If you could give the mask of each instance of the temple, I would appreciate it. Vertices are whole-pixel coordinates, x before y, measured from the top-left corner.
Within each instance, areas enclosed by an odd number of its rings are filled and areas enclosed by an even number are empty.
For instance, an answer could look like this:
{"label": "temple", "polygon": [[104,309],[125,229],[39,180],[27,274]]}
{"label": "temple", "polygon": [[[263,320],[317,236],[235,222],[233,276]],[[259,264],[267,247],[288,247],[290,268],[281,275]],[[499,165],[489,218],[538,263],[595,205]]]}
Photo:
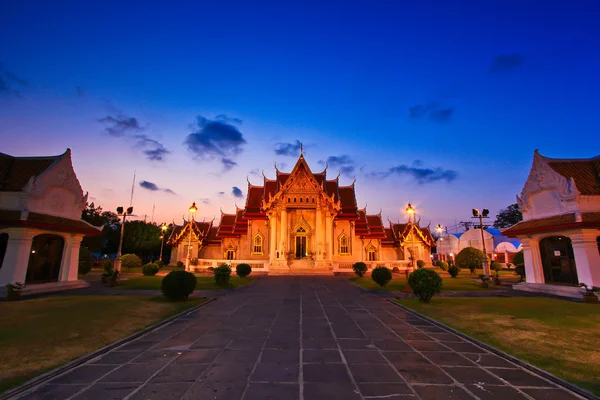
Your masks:
{"label": "temple", "polygon": [[327,166],[322,172],[312,173],[302,153],[290,174],[276,170],[276,179],[269,179],[263,175],[263,185],[257,187],[248,182],[247,196],[244,208],[237,208],[233,214],[221,213],[219,225],[212,222],[199,222],[191,218],[182,225],[175,227],[169,239],[173,249],[170,263],[184,262],[187,269],[200,270],[226,263],[234,266],[241,263],[249,263],[254,270],[272,273],[327,273],[351,270],[352,265],[359,261],[365,262],[370,268],[381,265],[402,270],[412,268],[412,263],[420,259],[430,264],[431,250],[435,243],[428,228],[421,228],[417,222],[397,223],[388,222],[388,228],[384,224],[381,214],[368,214],[366,208],[358,209],[355,192],[355,182],[348,186],[339,185],[339,175],[334,179],[327,179]]}

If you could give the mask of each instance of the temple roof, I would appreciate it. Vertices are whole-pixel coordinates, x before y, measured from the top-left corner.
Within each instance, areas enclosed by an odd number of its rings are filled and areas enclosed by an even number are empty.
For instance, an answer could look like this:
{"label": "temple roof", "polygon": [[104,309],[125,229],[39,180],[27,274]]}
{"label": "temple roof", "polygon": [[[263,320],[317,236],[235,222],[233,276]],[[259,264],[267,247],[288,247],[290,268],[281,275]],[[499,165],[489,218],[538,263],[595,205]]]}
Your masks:
{"label": "temple roof", "polygon": [[557,159],[541,156],[548,164],[551,168],[559,174],[568,179],[573,179],[577,188],[582,195],[600,195],[600,156],[586,159]]}
{"label": "temple roof", "polygon": [[0,152],[0,191],[7,191],[18,192],[23,190],[31,178],[40,175],[70,151],[69,149],[61,155],[40,157],[14,157]]}
{"label": "temple roof", "polygon": [[395,224],[390,222],[390,227],[396,239],[401,243],[403,243],[407,241],[410,234],[413,232],[416,238],[429,247],[436,247],[435,241],[432,236],[430,230],[427,228],[421,228],[419,225],[412,222],[402,223],[397,223]]}
{"label": "temple roof", "polygon": [[102,233],[102,228],[94,226],[82,220],[77,220],[45,214],[33,212],[23,213],[18,210],[0,210],[0,228],[15,227],[24,227],[35,228],[53,231],[76,233],[80,233],[92,236],[98,235]]}

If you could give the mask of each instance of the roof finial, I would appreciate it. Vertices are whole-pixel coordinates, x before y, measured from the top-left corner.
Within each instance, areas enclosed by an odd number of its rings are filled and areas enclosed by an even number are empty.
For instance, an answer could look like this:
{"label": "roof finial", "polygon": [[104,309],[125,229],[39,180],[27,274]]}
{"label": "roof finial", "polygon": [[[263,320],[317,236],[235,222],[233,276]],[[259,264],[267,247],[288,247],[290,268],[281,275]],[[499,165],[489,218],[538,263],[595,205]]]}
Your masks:
{"label": "roof finial", "polygon": [[300,156],[303,156],[303,144],[304,143],[300,142]]}
{"label": "roof finial", "polygon": [[279,172],[276,161],[274,164],[274,165],[276,172]]}

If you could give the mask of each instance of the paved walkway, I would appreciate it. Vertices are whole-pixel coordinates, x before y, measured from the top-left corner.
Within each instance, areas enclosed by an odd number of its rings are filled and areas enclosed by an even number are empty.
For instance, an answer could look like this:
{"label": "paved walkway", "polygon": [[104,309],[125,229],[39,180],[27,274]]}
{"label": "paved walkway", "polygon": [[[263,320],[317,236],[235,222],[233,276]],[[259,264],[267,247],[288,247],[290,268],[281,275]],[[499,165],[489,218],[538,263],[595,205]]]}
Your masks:
{"label": "paved walkway", "polygon": [[290,400],[417,399],[575,399],[579,398],[550,382],[420,319],[407,314],[387,301],[364,292],[337,277],[267,277],[221,298],[197,310],[58,377],[21,397],[28,399],[198,399]]}

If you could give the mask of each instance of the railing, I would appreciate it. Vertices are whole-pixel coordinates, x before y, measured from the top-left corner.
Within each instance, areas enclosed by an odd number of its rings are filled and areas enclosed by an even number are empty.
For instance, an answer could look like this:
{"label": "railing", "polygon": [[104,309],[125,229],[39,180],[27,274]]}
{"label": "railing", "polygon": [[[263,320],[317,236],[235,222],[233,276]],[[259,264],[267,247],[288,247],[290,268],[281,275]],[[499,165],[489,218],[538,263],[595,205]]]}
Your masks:
{"label": "railing", "polygon": [[[397,260],[395,261],[363,261],[367,266],[368,270],[371,270],[378,266],[384,266],[391,269],[397,268],[402,271],[411,269],[410,262],[409,260]],[[355,262],[334,262],[334,271],[351,271],[353,266]]]}
{"label": "railing", "polygon": [[192,267],[196,272],[200,272],[205,270],[210,267],[215,268],[222,264],[230,265],[232,269],[236,269],[237,265],[244,263],[250,265],[253,270],[268,271],[268,260],[237,260],[215,259],[199,259],[197,265],[192,265]]}

